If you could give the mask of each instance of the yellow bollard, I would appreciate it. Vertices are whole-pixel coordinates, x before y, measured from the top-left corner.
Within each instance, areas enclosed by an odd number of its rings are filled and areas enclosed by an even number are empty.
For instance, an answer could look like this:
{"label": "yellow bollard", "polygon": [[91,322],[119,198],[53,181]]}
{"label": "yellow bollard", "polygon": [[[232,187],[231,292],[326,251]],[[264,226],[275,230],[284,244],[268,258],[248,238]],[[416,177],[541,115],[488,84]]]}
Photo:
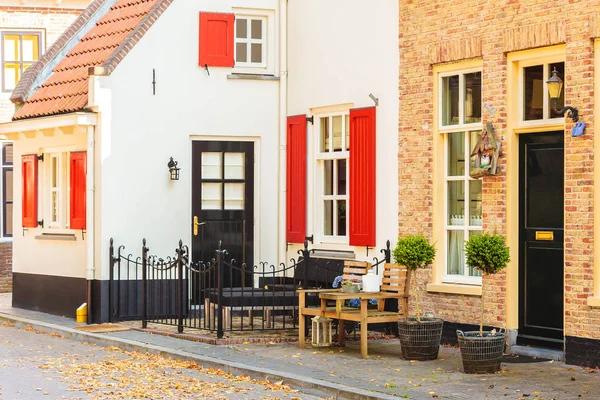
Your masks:
{"label": "yellow bollard", "polygon": [[87,303],[83,303],[76,311],[76,322],[79,323],[86,323],[87,321]]}

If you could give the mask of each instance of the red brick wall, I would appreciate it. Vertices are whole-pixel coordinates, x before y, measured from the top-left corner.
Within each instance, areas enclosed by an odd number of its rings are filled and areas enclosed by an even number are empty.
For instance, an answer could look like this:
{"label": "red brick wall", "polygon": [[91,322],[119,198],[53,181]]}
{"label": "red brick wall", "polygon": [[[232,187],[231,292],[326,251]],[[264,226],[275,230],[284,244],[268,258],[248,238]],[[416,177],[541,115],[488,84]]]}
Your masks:
{"label": "red brick wall", "polygon": [[6,293],[12,291],[12,242],[5,242],[0,244],[0,293]]}
{"label": "red brick wall", "polygon": [[[565,335],[600,339],[600,309],[587,307],[586,299],[593,293],[593,142],[594,135],[593,112],[593,39],[599,37],[600,29],[597,19],[597,1],[585,0],[574,2],[539,0],[512,1],[476,0],[454,1],[400,0],[400,48],[399,183],[399,234],[425,233],[433,237],[433,203],[444,199],[433,199],[433,86],[433,66],[479,58],[483,63],[483,102],[496,109],[492,120],[488,111],[483,111],[484,122],[491,119],[499,137],[506,138],[507,133],[507,53],[558,44],[566,44],[566,67],[565,103],[576,106],[587,125],[585,136],[570,138],[571,123],[567,122],[565,139]],[[429,293],[425,289],[426,283],[431,282],[431,270],[419,272],[424,310],[434,310],[448,321],[478,324],[481,303],[479,297]],[[507,225],[506,202],[506,157],[502,157],[498,176],[483,178],[484,230],[506,234]],[[497,326],[506,326],[506,273],[486,279],[486,323]]]}

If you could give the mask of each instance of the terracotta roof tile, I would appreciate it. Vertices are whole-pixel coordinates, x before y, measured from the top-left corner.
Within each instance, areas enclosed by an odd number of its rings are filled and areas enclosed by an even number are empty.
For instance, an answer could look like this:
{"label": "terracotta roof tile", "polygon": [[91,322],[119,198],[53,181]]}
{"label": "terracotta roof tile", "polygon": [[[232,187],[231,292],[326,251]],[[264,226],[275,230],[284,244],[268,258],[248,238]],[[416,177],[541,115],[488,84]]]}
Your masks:
{"label": "terracotta roof tile", "polygon": [[136,39],[132,38],[135,31],[140,31],[142,36],[157,18],[147,18],[150,13],[160,14],[170,5],[173,0],[119,0],[110,9],[97,23],[54,68],[52,73],[44,82],[13,116],[14,120],[78,111],[86,107],[88,100],[88,67],[110,64],[111,72],[117,64],[113,61],[117,52],[123,53],[123,45],[127,42],[137,42],[140,36]]}

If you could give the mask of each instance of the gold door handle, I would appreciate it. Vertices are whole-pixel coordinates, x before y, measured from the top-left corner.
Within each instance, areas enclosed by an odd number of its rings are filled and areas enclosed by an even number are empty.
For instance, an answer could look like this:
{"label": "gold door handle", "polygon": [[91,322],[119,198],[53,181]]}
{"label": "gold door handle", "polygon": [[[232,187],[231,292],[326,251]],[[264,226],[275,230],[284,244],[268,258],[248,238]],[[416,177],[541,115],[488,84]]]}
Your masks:
{"label": "gold door handle", "polygon": [[198,223],[198,218],[199,217],[195,216],[193,218],[193,235],[196,236],[198,235],[198,226],[202,224]]}

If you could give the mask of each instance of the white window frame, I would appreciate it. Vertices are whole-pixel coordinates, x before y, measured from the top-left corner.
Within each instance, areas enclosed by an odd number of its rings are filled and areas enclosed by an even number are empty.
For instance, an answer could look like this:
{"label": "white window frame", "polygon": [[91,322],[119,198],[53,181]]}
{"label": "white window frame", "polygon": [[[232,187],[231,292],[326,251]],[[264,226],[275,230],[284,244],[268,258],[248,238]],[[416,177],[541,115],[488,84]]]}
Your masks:
{"label": "white window frame", "polygon": [[[4,241],[10,241],[14,235],[14,218],[13,221],[13,234],[6,234],[6,220],[5,205],[6,201],[5,196],[6,196],[5,177],[5,171],[12,170],[13,172],[13,184],[14,182],[14,147],[13,142],[9,141],[0,141],[0,186],[1,190],[0,194],[1,198],[0,205],[2,207],[2,211],[0,213],[0,238]],[[12,164],[6,163],[4,149],[5,145],[9,145],[13,146],[13,160]],[[13,211],[14,209],[14,189],[13,191]]]}
{"label": "white window frame", "polygon": [[[562,124],[564,121],[564,117],[549,118],[551,108],[552,108],[551,102],[547,93],[547,88],[546,81],[550,78],[549,65],[556,63],[565,62],[564,56],[556,56],[554,57],[544,58],[543,60],[537,59],[533,59],[523,60],[518,62],[518,119],[520,127],[529,127]],[[533,120],[524,120],[524,71],[525,67],[538,66],[543,66],[543,87],[544,91],[543,104],[543,112],[544,118]],[[563,91],[566,90],[563,85]]]}
{"label": "white window frame", "polygon": [[[444,203],[443,214],[444,221],[443,262],[444,271],[442,281],[444,283],[455,283],[481,285],[483,279],[479,276],[466,276],[468,269],[465,262],[464,275],[448,274],[448,241],[450,231],[463,231],[465,242],[469,237],[469,231],[482,231],[482,226],[470,225],[470,182],[476,180],[469,177],[470,154],[474,144],[470,143],[470,132],[481,132],[483,125],[483,121],[469,124],[460,123],[456,125],[443,126],[443,109],[444,93],[443,78],[459,75],[459,122],[464,121],[464,97],[465,75],[474,72],[482,73],[482,68],[471,68],[439,73],[438,76],[439,94],[437,107],[439,118],[438,123],[439,133],[443,135],[444,174],[443,179],[443,199]],[[450,225],[448,215],[448,184],[452,181],[464,181],[464,214],[465,224],[461,226]],[[449,176],[449,134],[464,133],[464,139],[465,168],[464,175]]]}
{"label": "white window frame", "polygon": [[[261,68],[265,68],[267,64],[266,54],[267,56],[267,16],[236,15],[235,20],[234,49],[235,65],[242,67]],[[241,62],[237,62],[237,45],[241,43],[245,44],[247,48],[247,60],[251,60],[251,44],[261,44],[262,46],[261,62],[251,62],[253,61]],[[262,22],[262,26],[261,39],[251,39],[251,24],[254,19]],[[247,38],[237,38],[237,21],[243,19],[247,21]]]}
{"label": "white window frame", "polygon": [[[5,34],[10,34],[12,33],[22,35],[30,34],[34,34],[39,36],[39,49],[38,59],[33,62],[37,61],[42,58],[45,52],[45,36],[46,34],[45,29],[31,29],[9,28],[4,29],[0,29],[0,38],[3,40]],[[2,70],[0,73],[0,79],[2,80],[0,83],[0,98],[8,98],[12,95],[12,90],[3,90],[4,86],[4,58],[2,54]],[[4,53],[4,43],[2,42],[0,44],[0,48]],[[23,74],[25,71],[20,72]]]}
{"label": "white window frame", "polygon": [[[349,233],[350,189],[350,151],[346,150],[346,137],[345,133],[346,117],[349,119],[350,109],[342,111],[319,114],[314,116],[314,124],[315,138],[313,150],[315,155],[315,185],[314,189],[315,209],[314,217],[315,237],[315,243],[324,244],[349,244]],[[342,200],[346,201],[346,235],[342,236],[336,235],[325,235],[324,222],[325,217],[324,202],[327,200]],[[325,195],[324,191],[325,175],[325,160],[339,160],[346,159],[346,195]],[[342,116],[342,151],[333,152],[333,139],[329,141],[330,152],[321,152],[320,148],[321,140],[321,120],[325,118],[329,118],[329,132],[332,132],[333,117]],[[334,166],[333,171],[333,177],[334,187],[337,180],[337,170]],[[333,231],[337,232],[337,218],[333,218]]]}
{"label": "white window frame", "polygon": [[[263,39],[259,40],[255,39],[236,39],[237,22],[234,22],[234,61],[237,54],[236,44],[239,42],[262,43],[263,59],[261,63],[251,63],[253,62],[239,63],[235,62],[232,74],[247,74],[270,75],[274,75],[276,62],[275,57],[276,40],[275,33],[275,10],[263,9],[237,8],[232,8],[235,15],[235,20],[242,18],[250,20],[255,19],[263,20],[262,28],[263,30]],[[248,24],[248,29],[250,33],[250,24]],[[247,56],[250,57],[250,52]]]}
{"label": "white window frame", "polygon": [[[43,191],[42,202],[43,227],[57,233],[70,229],[70,153],[76,151],[73,147],[66,148],[54,148],[44,149],[42,154],[44,158],[42,165],[42,173],[43,181],[41,186]],[[52,194],[53,190],[52,185],[52,159],[56,157],[58,160],[58,186],[57,190],[58,194],[58,221],[52,221]]]}

